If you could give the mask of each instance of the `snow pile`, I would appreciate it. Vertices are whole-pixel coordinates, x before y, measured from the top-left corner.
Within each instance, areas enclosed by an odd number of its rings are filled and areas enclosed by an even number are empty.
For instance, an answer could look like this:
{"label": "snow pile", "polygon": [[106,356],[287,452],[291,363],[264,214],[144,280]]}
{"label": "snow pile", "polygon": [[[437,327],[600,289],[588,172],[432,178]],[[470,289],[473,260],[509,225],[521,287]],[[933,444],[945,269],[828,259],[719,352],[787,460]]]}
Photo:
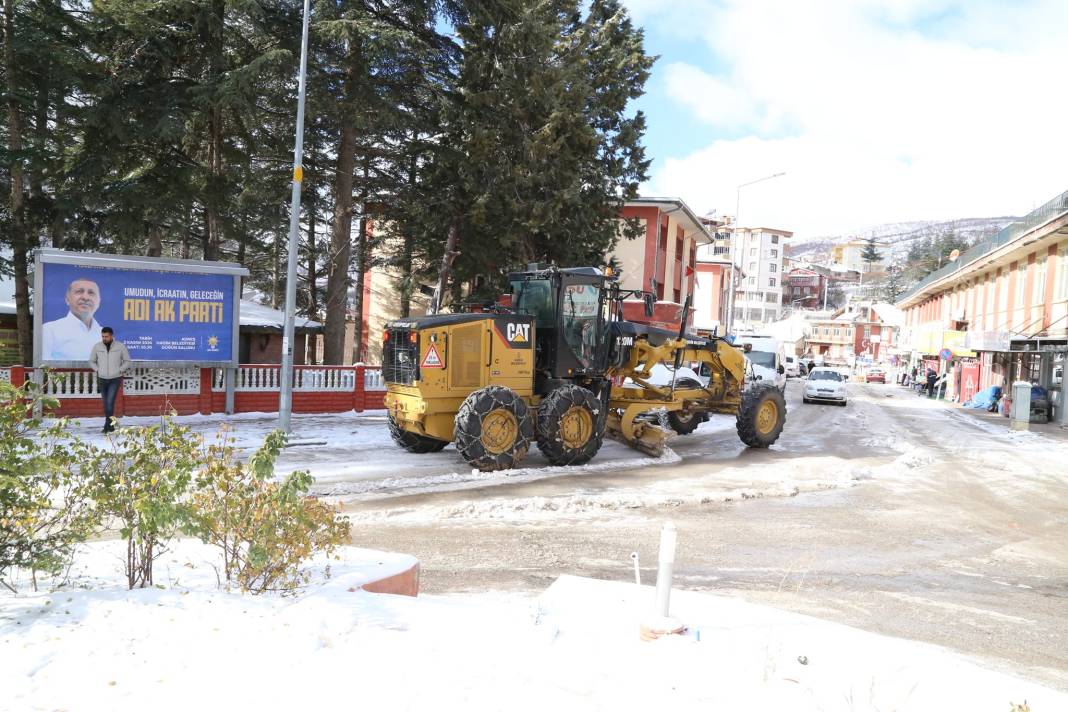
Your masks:
{"label": "snow pile", "polygon": [[[571,486],[553,490],[559,494],[512,496],[505,494],[479,493],[479,497],[433,506],[418,503],[413,506],[394,505],[389,508],[352,511],[348,515],[353,522],[427,523],[447,520],[454,523],[465,520],[549,523],[568,518],[599,518],[618,521],[620,515],[646,516],[656,509],[705,506],[727,502],[767,497],[790,497],[805,493],[852,486],[871,475],[863,468],[843,468],[835,457],[800,457],[764,464],[758,467],[743,463],[725,464],[687,477],[675,473],[661,477],[656,471],[628,473],[608,486],[595,482],[588,485],[579,480]],[[527,476],[532,483],[539,478],[536,472]],[[678,460],[678,456],[668,452],[665,456]],[[649,462],[662,463],[663,458]]]}
{"label": "snow pile", "polygon": [[988,671],[941,649],[873,634],[724,597],[684,592],[673,594],[673,612],[691,627],[687,635],[644,644],[638,640],[638,625],[654,605],[651,588],[563,576],[537,600],[501,595],[411,599],[352,591],[354,578],[338,565],[333,578],[294,597],[247,596],[182,585],[206,573],[179,562],[178,583],[169,580],[165,588],[125,591],[114,582],[107,588],[0,597],[0,661],[5,706],[12,709],[135,709],[149,702],[154,710],[227,709],[291,710],[364,708],[493,710],[598,709],[895,710],[958,710],[1001,712],[1026,699],[1034,710],[1065,709],[1068,697],[1040,686]]}

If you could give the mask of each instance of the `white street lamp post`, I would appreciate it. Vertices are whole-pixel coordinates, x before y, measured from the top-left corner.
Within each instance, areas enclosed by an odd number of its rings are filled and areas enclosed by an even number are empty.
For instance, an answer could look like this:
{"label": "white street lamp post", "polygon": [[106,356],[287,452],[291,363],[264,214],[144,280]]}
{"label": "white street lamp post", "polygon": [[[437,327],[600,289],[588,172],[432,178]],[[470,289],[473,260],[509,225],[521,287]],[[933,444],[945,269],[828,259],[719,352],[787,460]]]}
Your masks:
{"label": "white street lamp post", "polygon": [[[730,258],[732,270],[730,292],[728,296],[728,304],[727,327],[724,333],[733,334],[735,302],[735,295],[739,282],[738,277],[739,265],[737,260],[738,252],[736,244],[740,238],[739,228],[741,224],[739,219],[740,211],[740,197],[742,188],[785,175],[785,172],[780,172],[759,179],[738,185],[736,191],[736,208],[734,218],[734,226],[731,233],[730,250]],[[744,247],[741,252],[741,258],[744,259]]]}
{"label": "white street lamp post", "polygon": [[301,186],[303,176],[302,161],[308,37],[309,31],[310,0],[303,0],[302,44],[299,67],[297,116],[291,197],[284,328],[283,332],[282,359],[280,378],[279,429],[286,433],[291,432],[294,347],[296,292]]}

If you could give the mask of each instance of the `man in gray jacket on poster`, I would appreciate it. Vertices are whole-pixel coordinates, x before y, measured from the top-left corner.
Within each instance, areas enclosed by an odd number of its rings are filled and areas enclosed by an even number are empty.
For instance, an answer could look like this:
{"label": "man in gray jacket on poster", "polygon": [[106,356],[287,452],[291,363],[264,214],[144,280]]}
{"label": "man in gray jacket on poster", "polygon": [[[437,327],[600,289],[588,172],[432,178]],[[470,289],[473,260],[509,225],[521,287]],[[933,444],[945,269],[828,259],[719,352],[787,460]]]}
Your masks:
{"label": "man in gray jacket on poster", "polygon": [[104,434],[115,431],[113,420],[115,402],[121,379],[132,366],[128,351],[123,343],[115,340],[112,328],[104,326],[101,330],[101,340],[92,347],[89,359],[89,367],[96,373],[99,390],[102,396],[105,419]]}

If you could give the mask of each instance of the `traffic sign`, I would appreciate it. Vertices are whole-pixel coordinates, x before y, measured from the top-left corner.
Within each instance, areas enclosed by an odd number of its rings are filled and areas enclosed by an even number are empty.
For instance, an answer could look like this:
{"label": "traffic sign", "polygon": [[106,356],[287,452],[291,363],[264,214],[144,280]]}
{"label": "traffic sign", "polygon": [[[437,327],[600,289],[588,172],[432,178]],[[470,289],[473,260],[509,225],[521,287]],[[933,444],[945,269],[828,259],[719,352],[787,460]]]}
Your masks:
{"label": "traffic sign", "polygon": [[939,355],[941,359],[947,361],[952,358],[952,352],[950,349],[946,348],[940,351]]}

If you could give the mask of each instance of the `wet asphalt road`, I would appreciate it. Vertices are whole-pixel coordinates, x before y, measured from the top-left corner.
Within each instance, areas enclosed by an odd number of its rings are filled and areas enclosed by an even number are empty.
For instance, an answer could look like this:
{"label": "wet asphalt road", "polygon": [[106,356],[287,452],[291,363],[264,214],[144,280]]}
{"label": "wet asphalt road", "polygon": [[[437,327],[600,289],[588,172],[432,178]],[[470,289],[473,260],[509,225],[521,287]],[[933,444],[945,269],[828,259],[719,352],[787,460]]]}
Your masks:
{"label": "wet asphalt road", "polygon": [[914,396],[895,385],[850,385],[853,397],[847,408],[800,404],[800,383],[790,382],[787,430],[770,451],[744,449],[729,428],[676,439],[671,446],[682,460],[666,467],[653,465],[466,490],[428,493],[351,503],[355,544],[413,553],[422,561],[422,591],[429,593],[505,590],[537,593],[562,573],[632,581],[630,552],[639,551],[645,581],[654,577],[658,530],[670,518],[679,529],[676,586],[733,595],[877,632],[936,644],[973,656],[989,667],[1068,691],[1068,447],[1062,442],[1004,434]]}

